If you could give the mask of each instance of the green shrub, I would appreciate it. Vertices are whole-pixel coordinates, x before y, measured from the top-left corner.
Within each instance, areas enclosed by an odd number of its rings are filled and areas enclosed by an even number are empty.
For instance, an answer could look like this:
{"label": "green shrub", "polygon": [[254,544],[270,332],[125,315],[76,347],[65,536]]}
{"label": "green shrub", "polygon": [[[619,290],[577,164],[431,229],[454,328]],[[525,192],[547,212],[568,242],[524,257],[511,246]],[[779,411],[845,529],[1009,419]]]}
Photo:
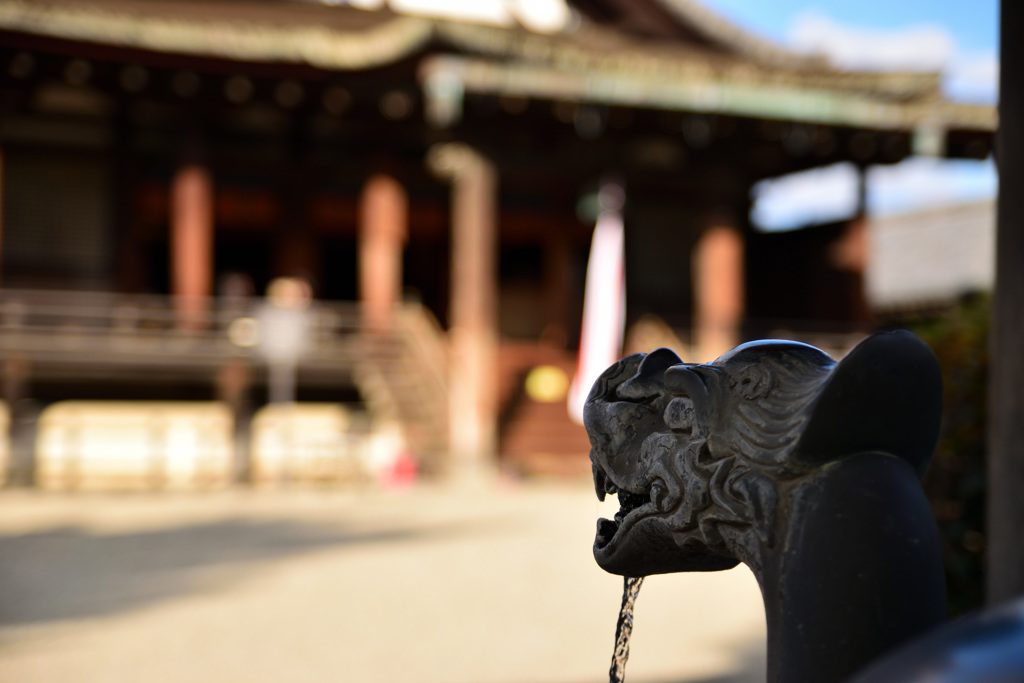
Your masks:
{"label": "green shrub", "polygon": [[923,483],[937,521],[942,541],[948,591],[949,615],[954,616],[982,606],[984,599],[986,412],[986,386],[989,356],[988,345],[990,298],[981,294],[964,299],[955,309],[912,325],[912,330],[931,346],[941,363],[944,385],[944,405],[941,432],[935,457]]}

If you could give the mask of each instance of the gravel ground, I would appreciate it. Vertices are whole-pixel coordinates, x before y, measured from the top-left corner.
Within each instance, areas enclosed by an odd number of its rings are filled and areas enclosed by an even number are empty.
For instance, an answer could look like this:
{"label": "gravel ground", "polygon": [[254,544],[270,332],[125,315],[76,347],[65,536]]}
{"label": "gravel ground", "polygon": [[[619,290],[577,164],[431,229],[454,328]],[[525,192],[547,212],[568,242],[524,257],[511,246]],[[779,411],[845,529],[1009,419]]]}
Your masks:
{"label": "gravel ground", "polygon": [[[236,491],[202,494],[75,495],[17,491],[0,492],[0,682],[229,682],[506,683],[531,682],[587,683],[607,680],[622,579],[601,572],[589,552],[597,515],[610,515],[584,484],[500,484],[470,488],[419,486],[406,491]],[[764,680],[764,617],[757,585],[743,567],[728,572],[649,577],[639,597],[628,677],[629,683],[735,683]]]}

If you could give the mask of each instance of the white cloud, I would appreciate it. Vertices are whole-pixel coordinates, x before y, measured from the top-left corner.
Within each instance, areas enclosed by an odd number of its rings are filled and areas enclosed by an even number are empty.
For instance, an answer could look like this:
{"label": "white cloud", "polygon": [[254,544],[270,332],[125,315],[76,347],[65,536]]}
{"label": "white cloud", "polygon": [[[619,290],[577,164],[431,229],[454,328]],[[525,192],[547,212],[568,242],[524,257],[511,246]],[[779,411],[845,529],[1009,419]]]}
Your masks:
{"label": "white cloud", "polygon": [[968,101],[994,105],[998,99],[999,75],[999,58],[994,50],[988,52],[958,53],[947,70],[944,88],[948,96],[957,101]]}
{"label": "white cloud", "polygon": [[945,76],[943,85],[946,95],[955,100],[994,104],[997,100],[999,64],[995,50],[966,51],[958,46],[951,31],[941,25],[925,23],[894,29],[883,29],[844,25],[815,10],[808,10],[795,16],[788,33],[788,42],[793,49],[801,52],[826,56],[836,67],[844,69],[878,71],[942,72]]}
{"label": "white cloud", "polygon": [[826,55],[837,67],[848,69],[930,71],[942,70],[951,62],[955,53],[955,43],[951,33],[942,26],[935,24],[923,24],[897,29],[878,29],[843,25],[814,10],[808,10],[795,16],[787,38],[793,48],[804,53]]}
{"label": "white cloud", "polygon": [[991,159],[983,162],[963,160],[952,161],[929,158],[910,158],[896,165],[871,167],[868,172],[868,208],[873,215],[884,215],[910,212],[927,208],[952,205],[994,198],[997,190],[998,182],[995,166]]}
{"label": "white cloud", "polygon": [[752,193],[754,201],[751,216],[755,225],[762,230],[777,231],[842,220],[853,216],[857,209],[858,175],[857,169],[851,163],[841,163],[830,166],[762,181],[755,185]]}

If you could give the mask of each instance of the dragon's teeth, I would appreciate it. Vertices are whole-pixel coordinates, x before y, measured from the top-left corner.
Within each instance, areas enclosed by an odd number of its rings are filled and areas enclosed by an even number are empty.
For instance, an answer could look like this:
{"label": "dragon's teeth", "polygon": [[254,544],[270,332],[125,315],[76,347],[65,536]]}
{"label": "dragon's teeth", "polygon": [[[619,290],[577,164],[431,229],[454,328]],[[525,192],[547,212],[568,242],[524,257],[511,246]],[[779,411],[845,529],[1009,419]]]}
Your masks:
{"label": "dragon's teeth", "polygon": [[605,489],[606,483],[606,478],[603,472],[598,467],[595,462],[592,467],[595,489],[597,497],[600,502],[604,502],[606,493]]}

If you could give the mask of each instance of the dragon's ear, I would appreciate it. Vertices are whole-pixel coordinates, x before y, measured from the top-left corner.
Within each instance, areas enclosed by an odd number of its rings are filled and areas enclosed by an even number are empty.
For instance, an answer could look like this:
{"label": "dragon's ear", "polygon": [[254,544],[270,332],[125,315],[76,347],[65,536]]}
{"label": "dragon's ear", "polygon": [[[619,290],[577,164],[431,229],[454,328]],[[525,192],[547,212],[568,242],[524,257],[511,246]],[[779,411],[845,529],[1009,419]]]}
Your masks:
{"label": "dragon's ear", "polygon": [[662,378],[666,370],[683,362],[672,350],[665,348],[658,348],[643,356],[635,375],[625,381],[616,388],[616,395],[620,400],[641,401],[662,394]]}
{"label": "dragon's ear", "polygon": [[928,346],[911,333],[903,331],[874,334],[858,345],[838,364],[812,409],[808,423],[795,449],[793,459],[808,464],[821,464],[860,452],[877,451],[898,456],[905,460],[923,477],[936,446],[942,406],[942,379],[937,359]]}

